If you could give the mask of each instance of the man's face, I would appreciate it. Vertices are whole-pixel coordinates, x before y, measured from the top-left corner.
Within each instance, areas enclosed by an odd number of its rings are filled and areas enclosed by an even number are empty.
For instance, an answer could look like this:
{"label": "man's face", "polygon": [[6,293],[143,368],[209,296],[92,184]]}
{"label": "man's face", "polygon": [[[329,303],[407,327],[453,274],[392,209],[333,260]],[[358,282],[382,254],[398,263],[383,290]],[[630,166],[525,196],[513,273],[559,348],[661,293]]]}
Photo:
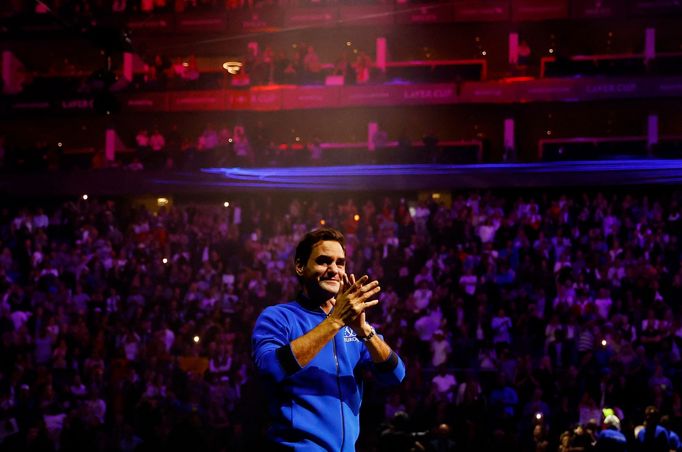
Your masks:
{"label": "man's face", "polygon": [[296,272],[302,279],[303,286],[308,297],[314,300],[325,301],[337,294],[341,287],[345,271],[345,254],[339,242],[333,241],[320,241],[315,244],[311,250],[311,254],[306,263],[296,262]]}

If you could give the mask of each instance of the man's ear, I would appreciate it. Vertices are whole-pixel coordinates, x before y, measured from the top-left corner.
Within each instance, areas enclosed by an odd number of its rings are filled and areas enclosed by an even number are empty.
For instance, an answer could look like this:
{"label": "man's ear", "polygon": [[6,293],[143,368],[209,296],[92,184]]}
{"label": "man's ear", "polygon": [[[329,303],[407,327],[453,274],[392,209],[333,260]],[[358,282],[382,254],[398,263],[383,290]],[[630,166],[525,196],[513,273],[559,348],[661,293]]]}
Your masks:
{"label": "man's ear", "polygon": [[296,260],[295,263],[295,271],[298,277],[303,276],[304,266],[300,260]]}

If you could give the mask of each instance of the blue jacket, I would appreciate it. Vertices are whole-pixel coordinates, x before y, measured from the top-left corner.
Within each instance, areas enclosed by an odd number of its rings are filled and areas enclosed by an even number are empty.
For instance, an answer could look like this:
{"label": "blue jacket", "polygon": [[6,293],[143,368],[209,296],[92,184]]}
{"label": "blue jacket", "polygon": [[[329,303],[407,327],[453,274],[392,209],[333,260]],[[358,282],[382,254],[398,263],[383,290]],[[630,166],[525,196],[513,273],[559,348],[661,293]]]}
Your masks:
{"label": "blue jacket", "polygon": [[345,327],[303,368],[297,362],[290,348],[290,342],[311,330],[324,320],[326,315],[321,309],[311,310],[294,301],[287,303],[268,307],[261,314],[256,322],[252,338],[253,358],[268,391],[270,415],[272,419],[269,435],[273,441],[293,448],[297,451],[354,451],[359,432],[359,415],[363,392],[362,369],[369,367],[379,382],[386,384],[398,384],[405,376],[405,365],[394,352],[385,363],[373,364],[366,346],[358,340],[352,329]]}
{"label": "blue jacket", "polygon": [[669,442],[668,430],[659,425],[656,424],[653,437],[647,437],[646,433],[648,426],[640,430],[637,436],[637,442],[640,447],[640,450],[647,452],[668,452],[669,448],[668,440]]}
{"label": "blue jacket", "polygon": [[678,451],[682,450],[682,443],[678,434],[672,430],[668,430],[669,436],[669,444],[670,450]]}
{"label": "blue jacket", "polygon": [[623,452],[627,451],[627,438],[619,431],[614,429],[608,428],[603,430],[598,434],[596,443],[595,450],[599,452]]}

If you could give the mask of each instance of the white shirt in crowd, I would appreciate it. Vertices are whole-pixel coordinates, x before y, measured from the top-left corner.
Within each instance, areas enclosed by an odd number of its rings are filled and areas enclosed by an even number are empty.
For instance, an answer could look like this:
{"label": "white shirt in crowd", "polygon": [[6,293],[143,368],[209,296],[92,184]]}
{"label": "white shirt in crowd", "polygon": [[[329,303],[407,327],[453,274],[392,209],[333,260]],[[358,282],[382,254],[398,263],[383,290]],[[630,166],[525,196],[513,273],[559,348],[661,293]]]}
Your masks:
{"label": "white shirt in crowd", "polygon": [[484,224],[479,227],[478,234],[480,238],[482,243],[489,243],[494,239],[497,228],[493,225]]}
{"label": "white shirt in crowd", "polygon": [[473,296],[475,293],[478,279],[476,275],[465,275],[460,276],[459,284],[464,288],[464,290],[468,295]]}
{"label": "white shirt in crowd", "polygon": [[34,227],[38,229],[43,228],[47,228],[49,225],[49,219],[43,212],[40,213],[33,217],[33,223]]}
{"label": "white shirt in crowd", "polygon": [[610,297],[601,297],[596,299],[595,299],[594,303],[597,309],[598,315],[603,319],[608,319],[609,315],[610,309],[613,303]]}
{"label": "white shirt in crowd", "polygon": [[421,311],[427,308],[429,304],[432,297],[432,291],[427,288],[420,288],[415,290],[414,294],[415,306],[417,312]]}
{"label": "white shirt in crowd", "polygon": [[421,341],[431,341],[434,333],[441,325],[443,316],[439,309],[433,309],[426,314],[415,321],[415,329]]}
{"label": "white shirt in crowd", "polygon": [[452,389],[457,386],[457,382],[455,376],[451,374],[447,373],[443,375],[437,374],[432,380],[435,390],[438,396],[445,397],[448,401],[452,401],[453,396]]}
{"label": "white shirt in crowd", "polygon": [[439,339],[437,335],[433,340],[431,344],[432,356],[432,365],[436,367],[447,362],[449,355],[451,352],[451,347],[449,342],[446,338],[442,337]]}

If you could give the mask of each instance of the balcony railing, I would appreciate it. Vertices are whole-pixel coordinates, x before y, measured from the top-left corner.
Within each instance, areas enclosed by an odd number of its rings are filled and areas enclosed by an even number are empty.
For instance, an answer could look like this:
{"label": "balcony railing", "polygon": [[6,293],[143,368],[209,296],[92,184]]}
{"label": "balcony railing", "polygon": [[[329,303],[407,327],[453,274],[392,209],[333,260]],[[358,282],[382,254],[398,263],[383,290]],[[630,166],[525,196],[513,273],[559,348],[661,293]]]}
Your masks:
{"label": "balcony railing", "polygon": [[546,138],[538,140],[538,161],[571,160],[600,160],[614,158],[628,157],[632,158],[659,157],[663,158],[670,157],[678,158],[682,157],[682,135],[664,135],[659,137],[655,143],[650,143],[648,136],[634,136],[586,137]]}
{"label": "balcony railing", "polygon": [[648,59],[645,54],[637,53],[578,55],[569,56],[564,58],[553,56],[542,57],[540,63],[540,78],[582,75],[588,76],[601,75],[612,75],[631,76],[642,75],[646,73],[654,73],[660,75],[678,74],[682,72],[682,52],[658,52],[653,59]]}

